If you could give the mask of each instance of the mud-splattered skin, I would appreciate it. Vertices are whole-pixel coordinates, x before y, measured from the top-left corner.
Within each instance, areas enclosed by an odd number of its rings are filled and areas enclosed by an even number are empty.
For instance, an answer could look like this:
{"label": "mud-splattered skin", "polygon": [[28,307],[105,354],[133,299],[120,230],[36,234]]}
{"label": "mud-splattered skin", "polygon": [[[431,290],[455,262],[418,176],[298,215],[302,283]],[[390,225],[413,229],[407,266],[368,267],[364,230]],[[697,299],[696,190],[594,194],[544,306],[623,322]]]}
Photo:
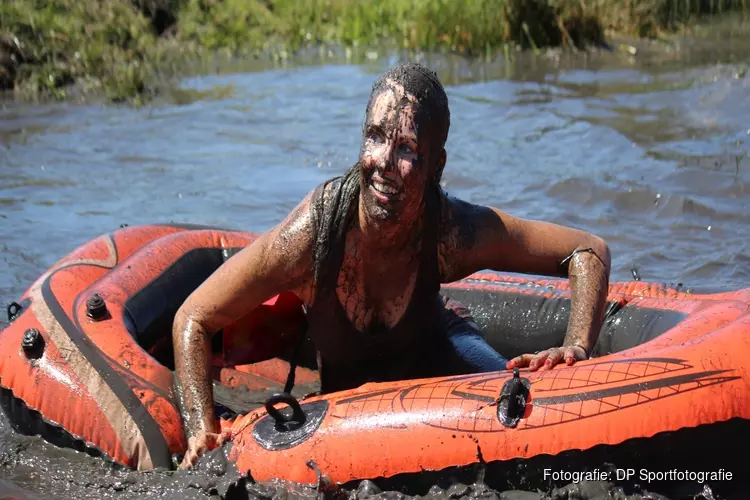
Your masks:
{"label": "mud-splattered skin", "polygon": [[[425,69],[412,65],[392,70],[374,86],[365,119],[359,162],[343,177],[345,188],[336,192],[327,183],[320,198],[310,193],[284,221],[225,263],[188,298],[176,315],[173,332],[177,378],[183,394],[183,411],[191,442],[182,466],[193,464],[199,455],[219,443],[209,376],[209,337],[277,293],[292,290],[309,306],[315,307],[316,284],[326,248],[337,243],[319,235],[330,233],[345,248],[342,263],[337,272],[336,294],[353,326],[363,332],[393,327],[405,313],[415,287],[424,220],[439,220],[437,252],[441,282],[451,282],[483,269],[571,277],[573,305],[565,345],[512,359],[507,367],[528,366],[532,369],[585,359],[594,347],[603,316],[610,265],[609,249],[603,240],[588,233],[544,222],[519,219],[497,209],[472,204],[450,197],[438,187],[447,156],[444,148],[448,127],[447,99],[436,79],[425,78]],[[320,202],[333,198],[333,216],[321,218]],[[439,206],[439,219],[425,217],[426,206]],[[422,89],[419,97],[406,88]],[[428,196],[437,197],[436,203],[426,203]]]}
{"label": "mud-splattered skin", "polygon": [[415,285],[419,263],[417,258],[420,250],[425,187],[435,168],[430,168],[429,153],[424,146],[425,141],[418,141],[418,103],[396,82],[388,80],[388,84],[374,100],[365,120],[359,161],[357,166],[360,170],[360,194],[358,202],[358,224],[354,224],[345,241],[345,253],[337,282],[337,295],[353,325],[361,331],[393,327],[404,314]]}

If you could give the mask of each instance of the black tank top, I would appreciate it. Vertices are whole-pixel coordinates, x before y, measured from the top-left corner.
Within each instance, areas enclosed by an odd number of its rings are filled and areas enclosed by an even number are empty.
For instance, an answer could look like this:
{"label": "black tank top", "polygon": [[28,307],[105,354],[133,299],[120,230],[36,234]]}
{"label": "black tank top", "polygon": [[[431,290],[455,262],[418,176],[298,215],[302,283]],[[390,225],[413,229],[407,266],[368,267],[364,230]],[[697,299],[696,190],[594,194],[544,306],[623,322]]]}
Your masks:
{"label": "black tank top", "polygon": [[336,293],[337,281],[344,255],[344,243],[332,249],[329,264],[334,272],[322,272],[321,283],[317,282],[314,303],[308,310],[308,332],[317,350],[321,380],[321,390],[325,393],[356,387],[367,382],[386,381],[433,376],[439,373],[439,367],[434,366],[434,357],[429,354],[438,344],[436,336],[440,330],[440,283],[437,254],[438,215],[436,194],[427,195],[422,241],[419,259],[419,267],[412,296],[404,314],[394,327],[371,332],[358,330],[351,322]]}

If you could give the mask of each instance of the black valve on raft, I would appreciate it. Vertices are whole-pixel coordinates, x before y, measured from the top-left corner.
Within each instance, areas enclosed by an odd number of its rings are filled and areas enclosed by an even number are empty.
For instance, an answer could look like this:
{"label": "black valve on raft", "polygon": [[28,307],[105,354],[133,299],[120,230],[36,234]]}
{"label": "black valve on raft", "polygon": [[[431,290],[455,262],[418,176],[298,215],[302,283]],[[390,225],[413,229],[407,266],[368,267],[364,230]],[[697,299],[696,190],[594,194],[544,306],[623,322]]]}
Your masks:
{"label": "black valve on raft", "polygon": [[39,330],[35,328],[29,328],[24,333],[21,343],[22,350],[27,357],[31,359],[39,359],[43,353],[45,345],[45,341]]}
{"label": "black valve on raft", "polygon": [[520,378],[519,369],[515,368],[513,373],[513,377],[504,384],[502,388],[497,407],[497,417],[504,426],[512,428],[516,427],[524,414],[530,393],[530,381],[525,378]]}

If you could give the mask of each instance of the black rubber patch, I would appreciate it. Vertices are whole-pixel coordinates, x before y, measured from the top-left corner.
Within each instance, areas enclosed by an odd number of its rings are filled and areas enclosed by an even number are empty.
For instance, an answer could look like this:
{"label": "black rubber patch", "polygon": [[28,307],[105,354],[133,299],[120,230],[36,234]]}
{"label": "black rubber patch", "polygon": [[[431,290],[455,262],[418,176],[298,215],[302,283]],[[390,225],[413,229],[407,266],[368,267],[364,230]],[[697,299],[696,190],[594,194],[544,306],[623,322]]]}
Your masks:
{"label": "black rubber patch", "polygon": [[[319,427],[327,412],[329,405],[327,401],[317,401],[300,405],[305,415],[304,423],[290,422],[277,424],[274,418],[268,415],[258,421],[253,430],[253,437],[260,446],[271,451],[277,451],[289,449],[302,443],[312,436]],[[292,410],[289,406],[278,411],[291,418]]]}

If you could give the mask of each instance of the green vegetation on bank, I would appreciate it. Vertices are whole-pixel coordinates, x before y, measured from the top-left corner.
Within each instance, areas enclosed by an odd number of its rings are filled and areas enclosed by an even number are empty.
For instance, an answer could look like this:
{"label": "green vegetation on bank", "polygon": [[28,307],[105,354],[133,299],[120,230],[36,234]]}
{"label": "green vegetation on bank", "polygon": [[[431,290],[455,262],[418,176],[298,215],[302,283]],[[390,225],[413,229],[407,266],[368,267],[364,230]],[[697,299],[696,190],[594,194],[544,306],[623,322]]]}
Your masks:
{"label": "green vegetation on bank", "polygon": [[388,43],[405,49],[454,51],[471,56],[490,56],[509,45],[536,48],[559,46],[602,44],[607,31],[644,37],[675,31],[703,15],[750,10],[750,0],[315,0],[4,0],[0,4],[0,89],[13,89],[25,96],[51,95],[64,98],[71,87],[81,91],[100,90],[113,100],[147,96],[155,71],[170,67],[178,61],[221,49],[238,55],[285,49],[293,51],[307,45],[337,43],[349,46],[367,46]]}

